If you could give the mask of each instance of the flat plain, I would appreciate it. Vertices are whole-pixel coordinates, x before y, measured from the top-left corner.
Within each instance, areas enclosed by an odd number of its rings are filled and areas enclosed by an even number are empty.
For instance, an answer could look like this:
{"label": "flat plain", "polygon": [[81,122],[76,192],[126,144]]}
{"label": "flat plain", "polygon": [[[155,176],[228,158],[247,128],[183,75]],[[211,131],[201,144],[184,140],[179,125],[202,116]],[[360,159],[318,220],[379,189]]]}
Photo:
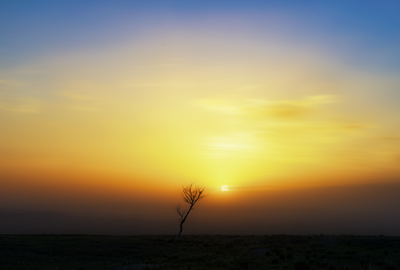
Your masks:
{"label": "flat plain", "polygon": [[378,236],[322,235],[299,236],[291,235],[244,236],[212,235],[182,235],[177,244],[172,242],[173,236],[142,236],[62,235],[0,235],[0,269],[9,270],[19,269],[64,270],[80,269],[121,270],[145,269],[275,269],[304,270],[308,269],[337,270],[352,269],[359,270],[400,270],[400,237]]}

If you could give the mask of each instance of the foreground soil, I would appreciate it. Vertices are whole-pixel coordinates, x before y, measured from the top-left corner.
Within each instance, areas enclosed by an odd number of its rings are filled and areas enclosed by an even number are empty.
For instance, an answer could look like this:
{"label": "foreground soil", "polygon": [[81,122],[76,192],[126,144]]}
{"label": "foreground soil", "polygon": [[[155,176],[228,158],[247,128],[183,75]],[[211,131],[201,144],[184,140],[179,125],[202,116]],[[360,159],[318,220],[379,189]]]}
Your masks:
{"label": "foreground soil", "polygon": [[333,236],[329,235],[299,236],[282,235],[262,236],[219,236],[213,235],[191,236],[182,236],[179,242],[175,244],[170,241],[173,236],[109,236],[75,235],[0,235],[0,269],[25,269],[55,270],[90,269],[120,270],[143,269],[284,269],[296,270],[315,269],[330,270],[349,269],[372,270],[376,269],[395,270],[400,270],[400,237],[372,236]]}

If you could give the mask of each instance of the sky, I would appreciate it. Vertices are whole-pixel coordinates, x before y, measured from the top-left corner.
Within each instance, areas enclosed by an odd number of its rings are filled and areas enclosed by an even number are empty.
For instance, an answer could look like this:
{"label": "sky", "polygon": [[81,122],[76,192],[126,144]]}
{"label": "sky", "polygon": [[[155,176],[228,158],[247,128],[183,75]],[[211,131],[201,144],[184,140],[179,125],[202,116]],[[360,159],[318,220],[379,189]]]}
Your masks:
{"label": "sky", "polygon": [[[182,233],[211,234],[377,234],[400,235],[400,59],[400,3],[396,1],[274,1],[198,0],[100,1],[0,0],[0,219],[0,233],[169,234],[178,233],[178,221],[175,206],[184,203],[180,195],[182,187],[192,183],[205,188],[207,195],[190,215]],[[220,191],[223,185],[228,186],[229,191]]]}

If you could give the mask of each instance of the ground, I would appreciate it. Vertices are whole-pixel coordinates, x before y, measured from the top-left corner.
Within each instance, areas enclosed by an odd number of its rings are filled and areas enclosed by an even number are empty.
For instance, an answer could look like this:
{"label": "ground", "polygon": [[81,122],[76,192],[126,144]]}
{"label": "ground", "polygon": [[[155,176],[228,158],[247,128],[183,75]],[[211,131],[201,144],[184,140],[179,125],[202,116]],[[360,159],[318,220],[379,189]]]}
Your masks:
{"label": "ground", "polygon": [[9,270],[19,269],[62,270],[83,269],[112,270],[151,269],[276,269],[301,270],[305,269],[338,270],[352,269],[357,270],[400,270],[400,237],[372,236],[346,236],[324,235],[301,236],[281,235],[259,236],[182,235],[178,243],[171,242],[172,236],[110,236],[76,235],[0,235],[0,269]]}

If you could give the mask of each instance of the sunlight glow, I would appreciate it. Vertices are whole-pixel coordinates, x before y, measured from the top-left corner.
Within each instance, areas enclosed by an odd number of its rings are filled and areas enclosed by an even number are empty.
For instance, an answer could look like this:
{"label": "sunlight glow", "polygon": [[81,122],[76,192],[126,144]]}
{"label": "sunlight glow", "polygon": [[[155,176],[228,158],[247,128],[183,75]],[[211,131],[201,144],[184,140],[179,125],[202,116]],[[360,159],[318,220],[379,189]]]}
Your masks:
{"label": "sunlight glow", "polygon": [[207,156],[211,158],[222,158],[231,157],[243,158],[253,154],[256,152],[257,143],[255,141],[250,135],[246,134],[245,135],[241,134],[231,134],[233,135],[222,137],[224,136],[218,137],[219,136],[212,137],[207,139],[206,147],[208,151]]}
{"label": "sunlight glow", "polygon": [[225,192],[223,191],[229,191],[229,187],[227,185],[223,185],[221,188],[221,191]]}

